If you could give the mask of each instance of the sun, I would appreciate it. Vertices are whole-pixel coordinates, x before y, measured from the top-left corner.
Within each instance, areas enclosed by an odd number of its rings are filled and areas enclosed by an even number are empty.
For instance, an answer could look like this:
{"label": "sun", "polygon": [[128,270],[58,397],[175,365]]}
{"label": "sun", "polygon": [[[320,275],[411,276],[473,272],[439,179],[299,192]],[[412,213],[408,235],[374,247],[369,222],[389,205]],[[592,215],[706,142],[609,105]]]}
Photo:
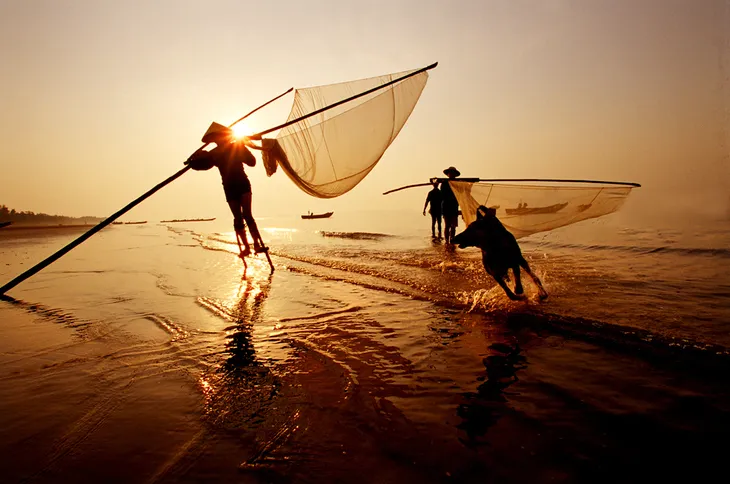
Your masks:
{"label": "sun", "polygon": [[240,139],[249,135],[253,132],[251,128],[247,125],[245,121],[241,121],[232,127],[233,133],[235,138]]}

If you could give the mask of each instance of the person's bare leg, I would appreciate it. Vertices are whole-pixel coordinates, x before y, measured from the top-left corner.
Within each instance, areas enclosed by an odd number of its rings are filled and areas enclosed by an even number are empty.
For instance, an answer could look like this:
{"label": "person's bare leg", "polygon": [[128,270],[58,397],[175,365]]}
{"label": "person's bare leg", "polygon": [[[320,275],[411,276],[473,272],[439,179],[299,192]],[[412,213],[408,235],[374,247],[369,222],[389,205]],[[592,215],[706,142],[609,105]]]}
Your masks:
{"label": "person's bare leg", "polygon": [[244,221],[242,213],[242,207],[240,202],[235,200],[229,200],[228,203],[230,209],[234,217],[234,229],[237,235],[237,240],[240,249],[243,242],[244,247],[241,251],[241,255],[245,257],[251,252],[249,243],[246,234]]}
{"label": "person's bare leg", "polygon": [[249,231],[252,237],[254,244],[254,251],[259,252],[266,249],[255,221],[252,215],[252,193],[243,194],[241,198],[241,210],[242,216],[248,226]]}
{"label": "person's bare leg", "polygon": [[453,222],[454,221],[450,221],[445,227],[445,232],[446,242],[450,244],[452,240],[455,236],[456,227]]}

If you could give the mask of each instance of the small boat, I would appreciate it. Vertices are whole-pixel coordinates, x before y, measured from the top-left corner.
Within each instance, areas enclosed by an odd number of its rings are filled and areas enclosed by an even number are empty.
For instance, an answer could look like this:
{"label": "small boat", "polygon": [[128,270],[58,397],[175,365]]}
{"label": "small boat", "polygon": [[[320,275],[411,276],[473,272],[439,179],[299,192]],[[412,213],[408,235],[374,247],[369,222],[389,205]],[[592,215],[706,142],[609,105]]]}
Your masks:
{"label": "small boat", "polygon": [[124,225],[134,225],[145,224],[148,222],[146,221],[135,221],[133,222],[124,222]]}
{"label": "small boat", "polygon": [[332,216],[334,212],[329,212],[318,214],[314,214],[310,211],[309,213],[305,215],[301,215],[302,220],[303,219],[317,219],[328,218]]}
{"label": "small boat", "polygon": [[6,227],[12,224],[12,222],[10,221],[6,222],[0,222],[0,228]]}
{"label": "small boat", "polygon": [[506,209],[507,215],[523,215],[546,214],[550,214],[555,213],[561,210],[567,206],[568,202],[557,204],[543,207],[532,207],[528,208],[526,204],[521,204],[516,208],[510,209]]}

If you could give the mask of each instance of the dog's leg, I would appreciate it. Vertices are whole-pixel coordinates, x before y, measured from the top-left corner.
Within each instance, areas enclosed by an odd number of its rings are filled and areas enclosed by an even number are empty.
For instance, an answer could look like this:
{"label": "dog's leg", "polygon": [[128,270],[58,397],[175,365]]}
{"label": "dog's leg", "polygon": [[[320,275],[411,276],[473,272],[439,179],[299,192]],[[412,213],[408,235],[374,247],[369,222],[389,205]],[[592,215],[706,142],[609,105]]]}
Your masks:
{"label": "dog's leg", "polygon": [[[521,300],[525,298],[525,296],[521,294],[515,294],[510,288],[505,281],[506,272],[498,274],[494,271],[488,268],[487,271],[495,280],[500,286],[506,294],[511,300]],[[487,267],[485,264],[485,270]]]}
{"label": "dog's leg", "polygon": [[513,267],[513,272],[515,279],[515,294],[520,295],[522,295],[524,292],[521,280],[520,273],[520,268],[519,264],[518,264]]}
{"label": "dog's leg", "polygon": [[520,300],[525,299],[525,295],[516,295],[506,284],[503,279],[497,279],[495,278],[497,282],[502,288],[508,297],[512,300]]}
{"label": "dog's leg", "polygon": [[546,299],[549,296],[547,292],[544,288],[540,280],[531,270],[526,260],[523,258],[520,264],[527,273],[532,279],[537,286],[538,290],[539,298],[542,300]]}

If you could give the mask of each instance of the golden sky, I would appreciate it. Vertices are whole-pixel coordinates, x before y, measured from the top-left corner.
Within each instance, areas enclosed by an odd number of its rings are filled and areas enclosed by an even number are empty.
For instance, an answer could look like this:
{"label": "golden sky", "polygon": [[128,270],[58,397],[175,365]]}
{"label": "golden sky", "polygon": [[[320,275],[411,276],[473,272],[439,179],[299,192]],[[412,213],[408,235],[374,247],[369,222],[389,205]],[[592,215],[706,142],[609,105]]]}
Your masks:
{"label": "golden sky", "polygon": [[[634,0],[454,1],[400,0],[356,2],[339,0],[303,1],[79,0],[0,0],[0,107],[0,204],[23,210],[69,215],[109,215],[180,168],[212,120],[227,124],[286,89],[341,82],[415,68],[439,61],[407,125],[373,172],[351,192],[335,200],[321,201],[303,194],[281,172],[267,179],[261,166],[248,170],[254,188],[254,215],[300,213],[311,211],[422,207],[426,189],[382,197],[383,190],[426,180],[455,164],[464,176],[578,178],[636,181],[644,185],[632,206],[726,208],[730,184],[730,11],[725,0]],[[228,215],[218,173],[189,173],[135,209],[127,218],[150,219]],[[249,120],[253,129],[265,129],[284,121],[292,102],[291,94]]]}

